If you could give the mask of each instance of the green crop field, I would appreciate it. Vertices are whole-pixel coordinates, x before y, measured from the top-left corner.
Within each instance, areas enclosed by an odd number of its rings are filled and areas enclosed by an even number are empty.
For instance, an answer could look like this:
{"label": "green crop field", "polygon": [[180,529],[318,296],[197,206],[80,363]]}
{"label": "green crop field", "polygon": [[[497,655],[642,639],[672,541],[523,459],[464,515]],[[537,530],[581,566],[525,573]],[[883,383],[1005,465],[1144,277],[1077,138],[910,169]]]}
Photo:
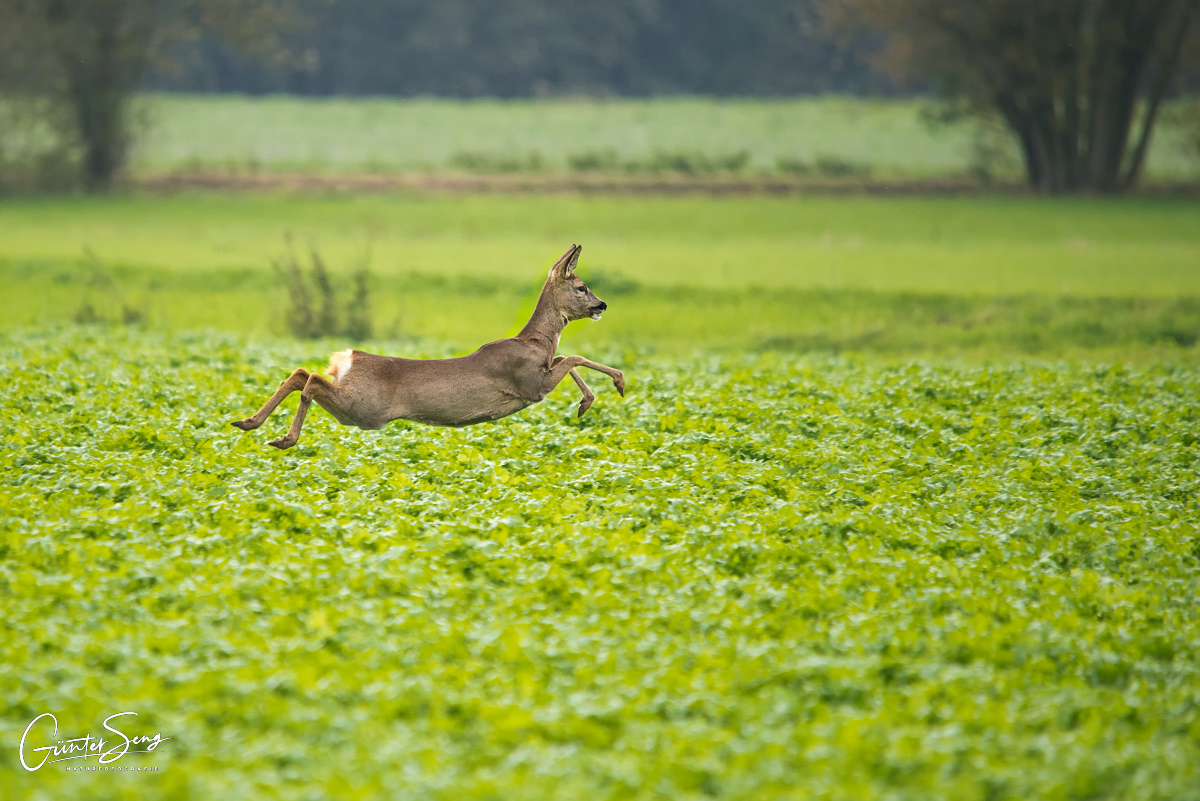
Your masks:
{"label": "green crop field", "polygon": [[[0,797],[19,799],[862,799],[1200,801],[1200,230],[1195,202],[936,198],[706,198],[400,195],[386,197],[193,194],[0,202],[0,627]],[[362,347],[405,357],[457,354],[513,329],[553,259],[573,241],[585,244],[581,273],[610,305],[602,321],[577,324],[561,348],[625,370],[626,397],[594,373],[595,405],[579,420],[571,381],[540,404],[496,423],[450,430],[397,422],[377,433],[346,428],[314,409],[297,448],[280,453],[265,444],[287,428],[295,397],[250,434],[227,425],[253,411],[295,366],[318,368],[347,337],[299,340],[287,336],[288,291],[270,263],[285,258],[287,233],[302,266],[315,248],[340,286],[365,262],[374,335]],[[113,764],[158,772],[73,772],[63,766],[99,767],[97,757],[25,770],[59,739],[105,735],[104,718],[127,710],[123,733],[172,738]]]}
{"label": "green crop field", "polygon": [[[1200,539],[1197,535],[1200,383],[1193,369],[1016,364],[1002,367],[895,366],[806,357],[627,359],[617,351],[591,354],[623,365],[632,381],[625,401],[599,382],[596,406],[577,423],[569,391],[499,424],[449,431],[398,424],[380,433],[342,430],[318,412],[291,453],[264,447],[287,415],[248,435],[230,429],[309,348],[220,337],[80,330],[2,338],[3,534],[2,784],[18,798],[649,798],[1192,799],[1200,797]],[[21,770],[14,745],[35,715],[52,710],[73,737],[126,709],[142,716],[124,731],[171,736],[153,756],[125,756],[123,764],[160,765],[162,774],[111,776]]]}
{"label": "green crop field", "polygon": [[[202,170],[376,172],[452,169],[483,172],[591,170],[791,172],[904,179],[966,175],[982,165],[1002,176],[1017,176],[1020,164],[1013,142],[990,134],[980,140],[972,123],[929,125],[933,105],[925,101],[826,97],[773,100],[720,100],[697,98],[597,101],[590,99],[504,101],[258,98],[151,95],[139,104],[143,135],[138,140],[131,167],[136,174]],[[1150,153],[1147,174],[1152,179],[1195,180],[1200,173],[1200,155],[1193,125],[1178,122],[1195,102],[1169,106]]]}

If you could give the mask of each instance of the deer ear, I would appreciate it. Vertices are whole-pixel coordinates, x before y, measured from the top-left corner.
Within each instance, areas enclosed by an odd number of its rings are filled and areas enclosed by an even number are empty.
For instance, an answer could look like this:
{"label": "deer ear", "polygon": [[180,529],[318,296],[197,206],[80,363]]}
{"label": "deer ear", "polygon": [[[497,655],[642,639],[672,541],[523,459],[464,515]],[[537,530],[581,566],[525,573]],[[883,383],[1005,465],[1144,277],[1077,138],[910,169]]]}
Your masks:
{"label": "deer ear", "polygon": [[558,260],[550,270],[549,275],[550,279],[564,280],[574,273],[582,249],[582,245],[572,245],[570,249]]}

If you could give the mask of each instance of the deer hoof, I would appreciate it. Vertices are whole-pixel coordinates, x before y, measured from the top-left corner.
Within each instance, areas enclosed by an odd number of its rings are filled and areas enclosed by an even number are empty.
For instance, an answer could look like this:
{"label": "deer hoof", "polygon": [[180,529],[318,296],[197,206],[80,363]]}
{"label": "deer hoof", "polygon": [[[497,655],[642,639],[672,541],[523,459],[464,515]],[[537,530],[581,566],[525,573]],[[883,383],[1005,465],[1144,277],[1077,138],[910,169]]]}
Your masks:
{"label": "deer hoof", "polygon": [[230,422],[232,426],[241,430],[246,431],[252,430],[258,427],[255,423],[252,418],[248,418],[242,420]]}
{"label": "deer hoof", "polygon": [[613,382],[619,394],[623,397],[626,384],[623,373],[619,373],[615,378],[614,376]]}
{"label": "deer hoof", "polygon": [[285,437],[280,439],[269,441],[267,444],[281,450],[285,450],[291,447],[295,444],[295,441],[291,441]]}
{"label": "deer hoof", "polygon": [[594,400],[594,396],[593,397],[585,398],[580,401],[578,409],[577,417],[582,417],[592,404]]}

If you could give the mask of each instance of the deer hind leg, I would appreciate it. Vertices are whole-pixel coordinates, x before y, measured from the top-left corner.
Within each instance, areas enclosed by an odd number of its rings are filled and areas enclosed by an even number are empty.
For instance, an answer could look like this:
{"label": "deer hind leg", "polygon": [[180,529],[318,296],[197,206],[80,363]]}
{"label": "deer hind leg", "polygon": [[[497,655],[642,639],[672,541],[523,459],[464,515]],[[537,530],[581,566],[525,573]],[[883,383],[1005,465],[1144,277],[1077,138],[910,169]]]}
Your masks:
{"label": "deer hind leg", "polygon": [[310,373],[302,368],[298,368],[286,379],[282,382],[278,389],[259,411],[249,418],[232,422],[231,425],[244,431],[249,431],[260,427],[284,399],[293,392],[303,389],[310,377]]}
{"label": "deer hind leg", "polygon": [[291,425],[284,437],[267,443],[282,450],[292,447],[297,443],[309,407],[315,398],[324,407],[339,407],[337,400],[338,389],[328,379],[316,374],[310,374],[301,394],[301,399]]}

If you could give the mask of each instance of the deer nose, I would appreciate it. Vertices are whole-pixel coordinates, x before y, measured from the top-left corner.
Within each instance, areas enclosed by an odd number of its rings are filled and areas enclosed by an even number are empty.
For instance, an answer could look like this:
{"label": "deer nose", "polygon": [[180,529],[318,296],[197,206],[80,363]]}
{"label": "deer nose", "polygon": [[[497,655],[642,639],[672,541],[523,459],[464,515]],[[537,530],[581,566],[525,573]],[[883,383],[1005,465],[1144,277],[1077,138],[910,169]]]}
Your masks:
{"label": "deer nose", "polygon": [[604,301],[600,301],[597,305],[593,307],[593,310],[601,312],[605,311],[607,309],[607,305]]}

